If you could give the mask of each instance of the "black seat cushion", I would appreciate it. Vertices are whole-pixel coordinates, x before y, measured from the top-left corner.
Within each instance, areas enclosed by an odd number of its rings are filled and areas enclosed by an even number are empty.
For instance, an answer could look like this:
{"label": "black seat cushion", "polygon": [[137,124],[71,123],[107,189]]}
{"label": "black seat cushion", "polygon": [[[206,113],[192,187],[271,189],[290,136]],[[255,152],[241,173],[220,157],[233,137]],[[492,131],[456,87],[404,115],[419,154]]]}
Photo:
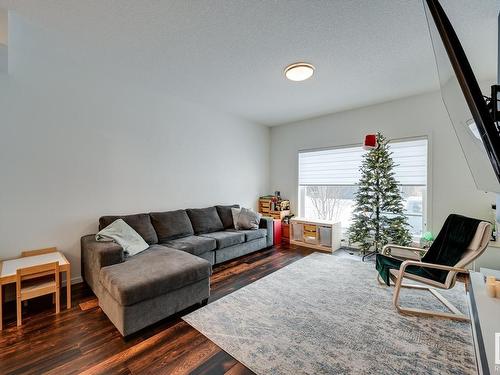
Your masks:
{"label": "black seat cushion", "polygon": [[185,210],[175,210],[177,211],[157,212],[150,213],[151,221],[153,226],[156,231],[159,243],[183,237],[193,235],[194,231],[190,220]]}
{"label": "black seat cushion", "polygon": [[222,222],[219,216],[215,207],[206,207],[208,208],[196,209],[187,209],[186,211],[189,217],[193,227],[195,234],[201,234],[213,232],[220,231],[224,229]]}
{"label": "black seat cushion", "polygon": [[99,230],[103,229],[118,219],[122,219],[131,227],[150,245],[158,243],[158,238],[155,229],[152,224],[149,214],[142,213],[144,214],[139,214],[120,216],[104,216],[99,219]]}
{"label": "black seat cushion", "polygon": [[200,235],[203,237],[206,237],[215,239],[217,243],[217,249],[221,249],[235,245],[245,242],[245,234],[233,231],[220,231],[218,232],[214,232]]}
{"label": "black seat cushion", "polygon": [[153,245],[147,250],[126,260],[125,262],[105,267],[100,270],[99,279],[102,285],[117,302],[124,306],[132,305],[141,301],[151,299],[207,278],[211,275],[211,266],[209,262],[186,252],[159,245]]}
{"label": "black seat cushion", "polygon": [[194,255],[200,255],[205,253],[216,249],[216,239],[199,236],[195,236],[191,235],[191,236],[184,237],[164,242],[165,243],[160,244],[166,246],[173,248],[184,251]]}
{"label": "black seat cushion", "polygon": [[237,208],[241,207],[237,204],[233,204],[235,205],[226,205],[228,206],[219,205],[215,206],[218,214],[223,224],[224,229],[230,229],[234,228],[233,216],[232,213],[231,208]]}

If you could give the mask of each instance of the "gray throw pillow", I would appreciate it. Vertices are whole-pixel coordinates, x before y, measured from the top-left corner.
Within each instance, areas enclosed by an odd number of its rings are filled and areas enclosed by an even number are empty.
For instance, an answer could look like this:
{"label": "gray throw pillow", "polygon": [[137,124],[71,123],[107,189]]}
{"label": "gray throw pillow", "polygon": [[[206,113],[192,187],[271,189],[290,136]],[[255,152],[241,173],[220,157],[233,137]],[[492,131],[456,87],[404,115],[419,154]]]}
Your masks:
{"label": "gray throw pillow", "polygon": [[190,220],[185,210],[175,210],[177,211],[157,212],[150,213],[150,218],[158,237],[158,241],[160,243],[195,234]]}
{"label": "gray throw pillow", "polygon": [[259,228],[260,219],[263,216],[259,213],[257,213],[250,209],[244,208],[238,209],[232,208],[231,210],[233,214],[233,220],[235,224],[235,229],[240,230],[255,230]]}
{"label": "gray throw pillow", "polygon": [[224,227],[215,207],[206,207],[208,208],[196,209],[187,209],[186,211],[188,215],[195,233],[196,235],[201,234],[210,233],[224,230]]}

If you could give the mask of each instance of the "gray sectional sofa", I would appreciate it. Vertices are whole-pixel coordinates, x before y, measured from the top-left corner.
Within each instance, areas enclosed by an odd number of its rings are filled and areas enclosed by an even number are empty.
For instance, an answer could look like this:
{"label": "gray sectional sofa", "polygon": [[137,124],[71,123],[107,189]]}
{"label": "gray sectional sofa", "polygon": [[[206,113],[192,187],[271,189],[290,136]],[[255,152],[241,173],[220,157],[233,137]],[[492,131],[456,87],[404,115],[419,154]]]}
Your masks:
{"label": "gray sectional sofa", "polygon": [[99,305],[123,336],[128,335],[190,306],[200,303],[206,303],[210,294],[210,284],[211,266],[273,245],[272,218],[262,218],[258,230],[234,230],[231,208],[238,205],[160,212],[156,212],[122,216],[104,216],[99,219],[99,229],[104,228],[118,218],[122,219],[144,238],[149,245],[148,249],[132,257],[126,257],[122,248],[114,242],[100,242],[95,240],[95,234],[83,236],[81,240],[82,264],[82,276],[99,299]]}

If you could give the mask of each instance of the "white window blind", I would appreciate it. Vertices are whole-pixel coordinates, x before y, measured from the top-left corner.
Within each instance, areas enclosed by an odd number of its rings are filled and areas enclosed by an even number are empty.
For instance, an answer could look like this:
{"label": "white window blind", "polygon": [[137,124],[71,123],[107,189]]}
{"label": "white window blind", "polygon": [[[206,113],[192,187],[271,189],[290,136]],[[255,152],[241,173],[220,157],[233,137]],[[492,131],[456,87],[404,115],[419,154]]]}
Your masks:
{"label": "white window blind", "polygon": [[[354,185],[358,183],[360,178],[360,174],[359,169],[361,164],[362,158],[366,151],[360,146],[353,147],[339,148],[315,151],[305,151],[299,153],[299,185]],[[427,185],[427,140],[425,139],[406,141],[390,142],[389,145],[396,166],[394,170],[396,179],[400,185]]]}

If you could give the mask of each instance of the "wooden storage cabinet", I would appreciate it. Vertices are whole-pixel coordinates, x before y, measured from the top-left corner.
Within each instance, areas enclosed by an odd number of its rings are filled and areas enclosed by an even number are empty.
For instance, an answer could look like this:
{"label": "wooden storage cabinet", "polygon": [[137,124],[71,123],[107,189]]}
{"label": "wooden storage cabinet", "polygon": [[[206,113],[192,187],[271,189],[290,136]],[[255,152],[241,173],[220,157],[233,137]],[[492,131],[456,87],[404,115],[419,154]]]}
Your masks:
{"label": "wooden storage cabinet", "polygon": [[293,244],[316,249],[321,251],[332,252],[340,248],[341,234],[341,223],[339,222],[335,223],[322,220],[313,220],[297,218],[293,218],[290,220],[289,231],[290,244]]}
{"label": "wooden storage cabinet", "polygon": [[261,198],[260,197],[258,206],[259,208],[259,213],[260,213],[264,216],[271,217],[276,220],[281,220],[286,216],[290,215],[290,210],[272,210],[272,200],[270,199],[265,198]]}

